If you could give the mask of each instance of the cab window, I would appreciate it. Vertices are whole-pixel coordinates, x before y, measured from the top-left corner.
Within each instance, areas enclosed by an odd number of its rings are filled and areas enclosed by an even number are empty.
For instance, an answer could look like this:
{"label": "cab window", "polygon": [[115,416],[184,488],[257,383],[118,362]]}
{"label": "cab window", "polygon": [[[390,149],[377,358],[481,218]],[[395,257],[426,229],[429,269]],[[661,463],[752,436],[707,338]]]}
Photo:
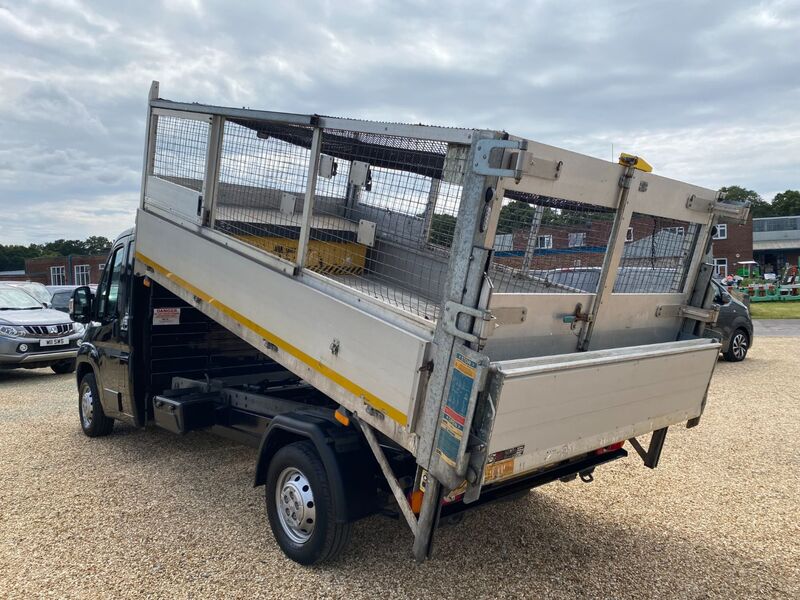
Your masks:
{"label": "cab window", "polygon": [[108,318],[113,317],[117,312],[120,290],[120,285],[125,263],[125,247],[121,246],[116,249],[107,264],[104,274],[103,279],[97,292],[99,301],[98,308],[98,316]]}

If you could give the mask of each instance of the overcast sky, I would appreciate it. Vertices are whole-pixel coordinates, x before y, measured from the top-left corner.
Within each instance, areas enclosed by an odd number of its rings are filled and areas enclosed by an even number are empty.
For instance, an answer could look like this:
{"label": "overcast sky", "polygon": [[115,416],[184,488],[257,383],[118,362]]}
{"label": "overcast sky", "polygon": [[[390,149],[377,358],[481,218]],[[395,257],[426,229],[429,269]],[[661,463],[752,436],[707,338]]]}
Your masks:
{"label": "overcast sky", "polygon": [[100,235],[111,237],[132,224],[140,183],[146,97],[151,79],[160,80],[162,98],[277,110],[498,129],[610,160],[611,149],[643,155],[661,174],[714,188],[735,184],[753,188],[769,200],[777,191],[800,188],[800,0],[766,2],[719,0],[624,2],[529,0],[518,2],[413,2],[385,1],[275,2],[188,0],[91,2],[78,0],[0,0],[0,243],[25,243]]}

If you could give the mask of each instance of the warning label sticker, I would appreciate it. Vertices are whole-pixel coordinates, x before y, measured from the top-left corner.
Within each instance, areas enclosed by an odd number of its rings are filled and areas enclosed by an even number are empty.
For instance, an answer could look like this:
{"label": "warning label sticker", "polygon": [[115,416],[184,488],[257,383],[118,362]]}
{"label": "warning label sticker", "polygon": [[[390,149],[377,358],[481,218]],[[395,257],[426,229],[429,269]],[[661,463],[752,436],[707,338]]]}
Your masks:
{"label": "warning label sticker", "polygon": [[457,352],[453,367],[447,401],[445,405],[440,423],[440,428],[437,452],[444,461],[451,466],[455,466],[463,437],[466,417],[473,390],[477,369],[477,363]]}
{"label": "warning label sticker", "polygon": [[490,454],[487,458],[487,463],[484,470],[484,483],[489,483],[493,481],[508,477],[514,474],[516,469],[516,458],[522,456],[524,452],[524,444],[516,447],[500,451]]}
{"label": "warning label sticker", "polygon": [[152,322],[154,326],[159,325],[178,325],[180,321],[181,308],[153,308],[153,318]]}

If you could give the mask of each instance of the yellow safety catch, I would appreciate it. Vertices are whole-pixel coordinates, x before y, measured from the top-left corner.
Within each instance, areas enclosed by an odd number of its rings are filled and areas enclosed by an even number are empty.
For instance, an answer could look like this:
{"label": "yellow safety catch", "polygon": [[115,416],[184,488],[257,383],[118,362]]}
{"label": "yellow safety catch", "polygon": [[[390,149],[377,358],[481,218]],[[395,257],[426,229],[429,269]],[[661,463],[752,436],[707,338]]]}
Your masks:
{"label": "yellow safety catch", "polygon": [[642,158],[637,156],[625,153],[621,153],[619,159],[619,164],[626,166],[631,166],[636,169],[645,172],[652,172],[652,166]]}

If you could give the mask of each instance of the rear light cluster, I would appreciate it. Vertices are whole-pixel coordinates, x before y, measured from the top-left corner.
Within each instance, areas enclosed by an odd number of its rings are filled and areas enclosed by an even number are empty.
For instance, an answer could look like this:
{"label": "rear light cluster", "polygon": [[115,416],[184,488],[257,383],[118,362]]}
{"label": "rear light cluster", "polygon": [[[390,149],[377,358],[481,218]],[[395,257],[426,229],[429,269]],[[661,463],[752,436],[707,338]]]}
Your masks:
{"label": "rear light cluster", "polygon": [[624,440],[595,450],[595,455],[601,455],[606,453],[615,451],[623,447],[624,443]]}

